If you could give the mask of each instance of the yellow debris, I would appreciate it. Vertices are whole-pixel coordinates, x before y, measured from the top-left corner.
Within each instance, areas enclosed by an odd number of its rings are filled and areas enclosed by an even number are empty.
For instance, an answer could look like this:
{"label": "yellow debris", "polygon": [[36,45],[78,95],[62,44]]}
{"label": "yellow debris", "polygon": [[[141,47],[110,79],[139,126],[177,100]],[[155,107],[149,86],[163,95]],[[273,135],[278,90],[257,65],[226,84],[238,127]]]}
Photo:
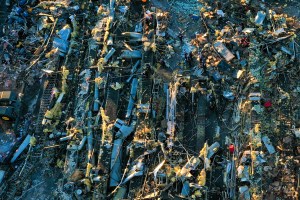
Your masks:
{"label": "yellow debris", "polygon": [[198,184],[201,186],[205,186],[206,184],[206,172],[203,168],[200,173],[200,174],[197,179],[198,179]]}
{"label": "yellow debris", "polygon": [[30,144],[31,146],[35,146],[36,144],[37,139],[33,136],[30,138]]}
{"label": "yellow debris", "polygon": [[205,146],[201,149],[199,157],[201,157],[206,158],[207,156],[208,151],[208,147],[207,142],[203,145]]}

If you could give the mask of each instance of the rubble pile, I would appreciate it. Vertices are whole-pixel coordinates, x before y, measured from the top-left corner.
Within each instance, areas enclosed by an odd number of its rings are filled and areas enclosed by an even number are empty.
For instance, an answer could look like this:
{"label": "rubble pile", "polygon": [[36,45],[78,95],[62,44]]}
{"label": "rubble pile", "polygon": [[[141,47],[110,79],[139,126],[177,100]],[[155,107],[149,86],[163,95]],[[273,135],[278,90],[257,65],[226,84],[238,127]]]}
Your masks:
{"label": "rubble pile", "polygon": [[[21,102],[23,108],[13,113],[17,120],[9,122],[0,133],[8,134],[8,125],[17,127],[11,149],[1,161],[7,165],[0,165],[0,197],[4,199],[24,198],[91,199],[289,199],[297,199],[299,195],[300,135],[300,107],[298,101],[300,96],[299,37],[300,23],[298,17],[292,17],[266,2],[258,0],[244,1],[231,0],[223,1],[201,0],[169,1],[137,1],[133,0],[87,1],[19,1],[10,7],[11,11],[7,18],[1,39],[1,59],[0,74],[1,90],[14,90],[19,93],[19,98],[13,102]],[[4,101],[1,95],[0,107],[16,105]],[[0,113],[1,120],[7,119],[7,113]],[[6,135],[1,142],[7,146]]]}

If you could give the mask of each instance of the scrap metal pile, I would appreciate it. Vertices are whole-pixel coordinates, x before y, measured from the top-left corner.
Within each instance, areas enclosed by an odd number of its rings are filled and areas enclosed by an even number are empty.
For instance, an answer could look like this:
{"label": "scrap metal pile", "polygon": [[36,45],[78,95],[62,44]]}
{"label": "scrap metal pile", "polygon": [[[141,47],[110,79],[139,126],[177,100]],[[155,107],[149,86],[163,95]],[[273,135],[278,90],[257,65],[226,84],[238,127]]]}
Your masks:
{"label": "scrap metal pile", "polygon": [[[13,5],[4,27],[4,35],[1,39],[1,52],[0,81],[5,90],[12,89],[11,85],[24,85],[22,105],[27,108],[20,112],[20,133],[16,133],[20,146],[7,154],[13,156],[8,161],[10,169],[0,166],[0,198],[5,199],[213,199],[298,199],[300,169],[300,83],[299,78],[300,72],[299,19],[284,14],[280,9],[259,0],[239,0],[215,1],[211,0],[161,1],[115,0],[105,1],[64,1],[20,1]],[[182,7],[186,12],[179,12]]]}

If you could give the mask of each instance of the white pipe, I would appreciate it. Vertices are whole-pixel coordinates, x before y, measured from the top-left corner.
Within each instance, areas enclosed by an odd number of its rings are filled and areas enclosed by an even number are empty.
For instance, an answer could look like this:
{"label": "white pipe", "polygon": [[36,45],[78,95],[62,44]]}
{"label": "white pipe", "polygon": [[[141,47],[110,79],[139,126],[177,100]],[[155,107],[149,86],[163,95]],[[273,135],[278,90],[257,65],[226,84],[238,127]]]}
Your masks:
{"label": "white pipe", "polygon": [[87,138],[88,137],[84,136],[80,143],[78,147],[78,151],[80,151],[83,147],[87,139]]}
{"label": "white pipe", "polygon": [[73,135],[74,134],[64,137],[61,138],[59,139],[62,143],[62,141],[66,141],[72,139]]}

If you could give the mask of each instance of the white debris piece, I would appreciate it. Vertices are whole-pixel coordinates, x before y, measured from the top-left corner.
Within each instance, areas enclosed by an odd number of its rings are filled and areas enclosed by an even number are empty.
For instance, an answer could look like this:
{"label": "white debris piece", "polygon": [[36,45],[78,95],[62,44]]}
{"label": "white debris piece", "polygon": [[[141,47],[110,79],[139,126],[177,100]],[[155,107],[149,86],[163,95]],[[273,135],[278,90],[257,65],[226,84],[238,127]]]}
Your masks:
{"label": "white debris piece", "polygon": [[242,178],[244,169],[244,166],[240,165],[237,170],[238,174],[238,178]]}
{"label": "white debris piece", "polygon": [[134,166],[133,165],[130,171],[128,176],[127,177],[122,183],[123,184],[127,183],[130,180],[134,177],[138,176],[142,176],[144,173],[145,164],[143,162],[141,158]]}
{"label": "white debris piece", "polygon": [[253,109],[256,113],[261,114],[264,110],[262,106],[260,105],[255,105],[252,107],[252,111]]}
{"label": "white debris piece", "polygon": [[263,141],[269,153],[272,154],[276,152],[275,149],[270,141],[271,140],[267,137],[269,136],[264,136],[263,138],[262,136],[262,141]]}
{"label": "white debris piece", "polygon": [[244,33],[251,33],[256,29],[254,28],[245,28],[241,31]]}
{"label": "white debris piece", "polygon": [[216,153],[220,146],[221,145],[217,142],[214,143],[209,147],[208,152],[207,158],[209,159]]}
{"label": "white debris piece", "polygon": [[231,60],[235,57],[226,47],[222,42],[219,41],[215,43],[214,46],[215,48],[218,52],[219,53],[227,60],[225,61],[229,61]]}
{"label": "white debris piece", "polygon": [[250,93],[249,96],[249,100],[254,101],[260,101],[261,97],[261,93],[257,92],[253,92],[255,93]]}
{"label": "white debris piece", "polygon": [[165,161],[164,159],[154,170],[153,172],[154,176],[154,180],[156,180],[157,174],[161,167],[164,165]]}
{"label": "white debris piece", "polygon": [[226,16],[225,15],[225,13],[221,10],[217,10],[217,14],[222,17]]}
{"label": "white debris piece", "polygon": [[255,18],[255,23],[258,25],[262,25],[264,20],[266,16],[266,13],[263,11],[258,11],[258,12]]}
{"label": "white debris piece", "polygon": [[280,34],[285,32],[284,28],[281,28],[277,29],[275,32],[274,30],[274,35],[278,36]]}
{"label": "white debris piece", "polygon": [[299,138],[300,138],[300,128],[294,128],[293,131],[296,137]]}
{"label": "white debris piece", "polygon": [[191,177],[192,175],[190,173],[191,170],[195,170],[196,168],[200,163],[200,159],[196,157],[192,157],[182,168],[180,172],[180,176],[185,177]]}

